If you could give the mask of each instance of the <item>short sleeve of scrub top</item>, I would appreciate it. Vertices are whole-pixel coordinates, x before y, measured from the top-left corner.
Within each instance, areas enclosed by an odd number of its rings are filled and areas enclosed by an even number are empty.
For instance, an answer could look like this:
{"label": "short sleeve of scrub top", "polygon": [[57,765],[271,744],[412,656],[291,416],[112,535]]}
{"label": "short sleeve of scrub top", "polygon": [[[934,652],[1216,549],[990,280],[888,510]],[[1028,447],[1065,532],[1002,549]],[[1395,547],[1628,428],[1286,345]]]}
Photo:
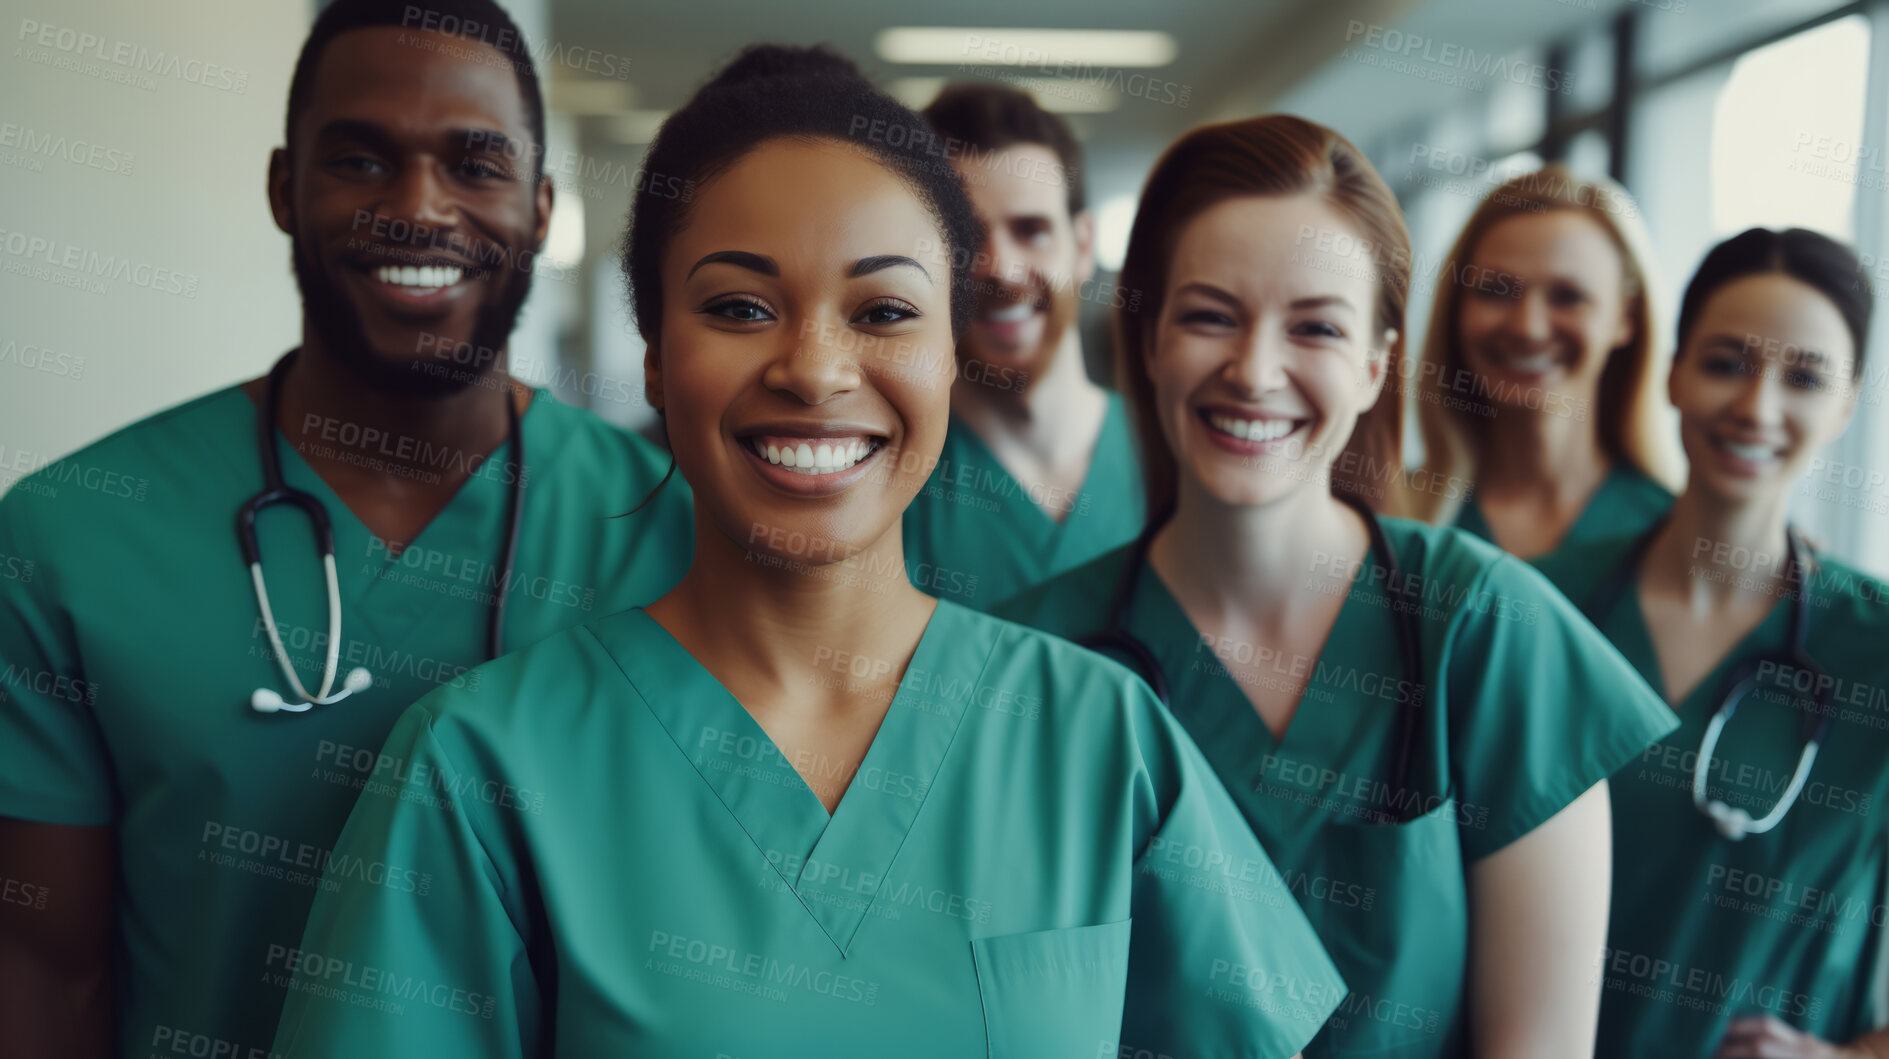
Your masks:
{"label": "short sleeve of scrub top", "polygon": [[[399,866],[427,882],[425,894],[339,883],[319,895],[299,952],[281,954],[280,971],[295,978],[275,1046],[286,1057],[429,1054],[482,1057],[628,1055],[1113,1055],[1290,1056],[1310,1040],[1346,991],[1307,922],[1196,750],[1122,669],[1057,640],[941,602],[869,750],[830,816],[795,770],[825,771],[817,755],[790,764],[746,710],[644,611],[625,611],[487,665],[479,690],[441,689],[409,710],[384,753],[432,775],[424,790],[484,792],[442,804],[403,795],[361,798],[333,856]],[[847,659],[821,673],[861,673]]]}
{"label": "short sleeve of scrub top", "polygon": [[[375,754],[404,710],[439,685],[467,685],[484,655],[513,483],[525,483],[502,620],[507,650],[662,595],[687,566],[692,551],[690,491],[675,479],[633,516],[623,517],[661,481],[669,460],[649,443],[537,389],[519,422],[527,462],[519,469],[513,439],[484,454],[381,436],[376,442],[334,420],[333,438],[292,444],[279,430],[273,437],[285,484],[319,500],[331,524],[341,632],[332,642],[325,570],[310,520],[288,505],[271,506],[254,523],[277,641],[302,682],[318,687],[331,649],[337,676],[365,668],[371,685],[330,707],[265,713],[250,708],[259,687],[292,696],[237,539],[236,514],[262,487],[256,406],[241,387],[226,387],[141,419],[21,478],[0,501],[0,816],[61,826],[111,826],[115,855],[112,1014],[119,1057],[142,1059],[168,1042],[213,1042],[233,1055],[267,1054],[289,980],[271,956],[297,944],[330,851],[358,795],[383,785],[393,765]],[[348,508],[309,461],[322,449],[381,457],[416,452],[416,476],[468,475],[448,502],[404,548],[381,539]]]}
{"label": "short sleeve of scrub top", "polygon": [[[1448,666],[1455,783],[1466,815],[1477,821],[1463,830],[1464,854],[1472,860],[1487,856],[1534,829],[1599,781],[1607,778],[1677,726],[1677,719],[1630,664],[1538,571],[1522,561],[1500,553],[1472,583],[1445,638],[1444,651],[1464,662]],[[1447,580],[1453,576],[1447,561],[1435,574]],[[1461,538],[1477,552],[1494,547]],[[1594,724],[1596,715],[1608,717],[1610,723]]]}
{"label": "short sleeve of scrub top", "polygon": [[[113,785],[109,761],[92,708],[98,691],[86,678],[59,600],[61,592],[46,542],[27,512],[27,495],[23,493],[0,498],[0,713],[5,717],[0,729],[14,748],[4,755],[7,767],[0,769],[0,815],[16,815],[41,822],[77,826],[96,826],[111,823]],[[34,488],[31,480],[18,489]]]}

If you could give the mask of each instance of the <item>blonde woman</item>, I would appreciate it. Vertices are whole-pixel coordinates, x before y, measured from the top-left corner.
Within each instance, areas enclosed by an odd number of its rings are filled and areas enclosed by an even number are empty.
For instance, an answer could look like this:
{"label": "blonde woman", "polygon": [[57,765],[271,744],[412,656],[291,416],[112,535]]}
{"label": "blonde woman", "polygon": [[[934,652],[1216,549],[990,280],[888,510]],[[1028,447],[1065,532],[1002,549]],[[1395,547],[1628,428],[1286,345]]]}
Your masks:
{"label": "blonde woman", "polygon": [[1555,557],[1563,547],[1604,537],[1633,536],[1665,512],[1679,478],[1679,457],[1662,424],[1665,357],[1658,352],[1658,306],[1649,282],[1647,242],[1631,197],[1605,178],[1577,178],[1562,166],[1552,165],[1502,184],[1477,208],[1446,259],[1445,281],[1439,284],[1415,380],[1424,461],[1407,498],[1410,512],[1433,523],[1457,525],[1529,560],[1562,588],[1577,572]]}

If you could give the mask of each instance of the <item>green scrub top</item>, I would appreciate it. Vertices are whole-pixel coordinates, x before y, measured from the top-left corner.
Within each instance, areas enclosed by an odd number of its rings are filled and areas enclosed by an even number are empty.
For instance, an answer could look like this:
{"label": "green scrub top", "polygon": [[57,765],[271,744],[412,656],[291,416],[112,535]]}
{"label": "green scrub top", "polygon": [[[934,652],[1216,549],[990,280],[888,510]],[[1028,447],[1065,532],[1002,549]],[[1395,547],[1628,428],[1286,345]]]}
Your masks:
{"label": "green scrub top", "polygon": [[[1467,866],[1531,831],[1650,744],[1674,722],[1644,683],[1562,597],[1531,568],[1468,534],[1394,518],[1380,520],[1408,591],[1421,594],[1419,687],[1404,674],[1381,555],[1357,565],[1348,594],[1319,658],[1291,658],[1266,647],[1202,637],[1151,567],[1143,565],[1125,624],[1154,654],[1169,684],[1173,714],[1201,748],[1305,910],[1352,991],[1306,1056],[1444,1057],[1466,1054],[1465,992],[1469,925]],[[1074,639],[1101,633],[1129,560],[1125,548],[1036,587],[995,612]],[[1403,824],[1374,823],[1371,812],[1391,783],[1398,714],[1415,702],[1422,710],[1410,803],[1424,812]],[[1239,682],[1304,689],[1300,707],[1281,740],[1272,737]]]}
{"label": "green scrub top", "polygon": [[[811,754],[790,763],[738,701],[641,609],[612,615],[481,668],[479,689],[443,688],[411,708],[388,741],[386,753],[435,775],[447,789],[516,791],[514,800],[363,797],[340,840],[337,855],[404,864],[435,879],[427,895],[345,881],[316,900],[301,947],[275,953],[270,971],[293,984],[275,1048],[289,1059],[350,1056],[561,1057],[626,1056],[1291,1056],[1313,1035],[1346,990],[1297,906],[1194,747],[1126,670],[1061,642],[941,600],[858,769]],[[870,682],[889,667],[837,651],[811,668],[809,680]],[[799,771],[851,782],[831,817]]]}
{"label": "green scrub top", "polygon": [[[1774,830],[1733,842],[1695,808],[1691,797],[1695,764],[1710,717],[1721,707],[1727,678],[1745,661],[1785,647],[1792,600],[1787,596],[1676,706],[1680,726],[1615,776],[1611,792],[1615,804],[1612,920],[1603,963],[1604,985],[1597,1055],[1709,1057],[1735,1016],[1769,1014],[1800,1030],[1839,1044],[1885,1024],[1885,925],[1889,921],[1889,588],[1827,557],[1809,581],[1807,651],[1826,672],[1832,726],[1799,797]],[[1763,818],[1790,784],[1804,743],[1801,706],[1810,699],[1794,692],[1789,681],[1778,691],[1745,698],[1726,725],[1709,764],[1707,795]],[[1637,577],[1596,623],[1655,688],[1665,688],[1654,645],[1637,598]],[[1774,667],[1771,676],[1800,680],[1795,691],[1812,690],[1807,671]]]}
{"label": "green scrub top", "polygon": [[953,415],[939,463],[903,517],[904,559],[913,583],[928,593],[981,611],[1028,587],[1135,539],[1146,516],[1140,470],[1124,404],[1120,396],[1112,393],[1084,483],[1060,524],[1040,504],[1065,499],[1046,495],[1044,485],[1020,483],[966,424]]}
{"label": "green scrub top", "polygon": [[[330,849],[360,791],[398,788],[412,763],[376,753],[402,711],[435,686],[477,687],[510,481],[509,444],[492,454],[398,559],[357,518],[279,434],[284,481],[321,499],[332,522],[343,616],[339,668],[367,667],[374,686],[341,702],[300,713],[257,714],[248,703],[258,687],[294,698],[275,662],[235,534],[237,509],[262,487],[252,401],[233,387],[201,397],[130,426],[18,482],[0,503],[0,815],[64,825],[115,825],[118,862],[116,993],[121,1054],[267,1055],[285,989],[270,977],[272,946],[295,943],[320,880],[422,894],[442,883],[432,869],[370,857],[336,862]],[[521,422],[527,458],[521,522],[503,636],[510,648],[663,593],[689,565],[693,540],[688,491],[672,480],[650,509],[619,519],[662,477],[668,459],[647,442],[537,390]],[[262,513],[257,528],[270,601],[286,648],[305,686],[315,691],[327,647],[326,589],[313,533],[298,510],[282,504]],[[337,424],[333,443],[369,461],[413,445],[391,438],[365,445],[351,424]],[[443,450],[430,465],[445,469],[465,454]]]}
{"label": "green scrub top", "polygon": [[[1664,486],[1634,467],[1616,463],[1555,549],[1526,560],[1572,598],[1593,583],[1599,572],[1612,569],[1624,556],[1626,546],[1665,515],[1675,498]],[[1493,544],[1494,534],[1474,500],[1463,505],[1455,525]]]}

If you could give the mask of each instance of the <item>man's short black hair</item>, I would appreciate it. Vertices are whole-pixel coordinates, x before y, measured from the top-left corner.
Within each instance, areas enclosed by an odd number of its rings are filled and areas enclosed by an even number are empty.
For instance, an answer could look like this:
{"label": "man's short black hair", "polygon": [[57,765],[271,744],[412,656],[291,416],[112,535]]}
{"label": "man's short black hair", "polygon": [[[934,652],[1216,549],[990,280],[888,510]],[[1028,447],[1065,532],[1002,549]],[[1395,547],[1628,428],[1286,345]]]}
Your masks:
{"label": "man's short black hair", "polygon": [[1018,144],[1044,146],[1055,152],[1063,168],[1068,210],[1072,218],[1086,207],[1086,199],[1081,170],[1081,149],[1065,120],[1043,109],[1028,92],[993,82],[965,81],[948,84],[921,113],[941,136],[956,140],[981,151],[995,151]]}
{"label": "man's short black hair", "polygon": [[534,141],[534,176],[542,179],[544,159],[544,109],[538,74],[526,39],[506,11],[492,0],[419,0],[410,4],[393,0],[333,0],[316,19],[298,57],[290,85],[285,124],[285,146],[293,153],[295,121],[307,105],[316,66],[330,41],[343,33],[363,28],[390,27],[456,36],[472,44],[491,45],[509,58],[523,102],[528,129]]}

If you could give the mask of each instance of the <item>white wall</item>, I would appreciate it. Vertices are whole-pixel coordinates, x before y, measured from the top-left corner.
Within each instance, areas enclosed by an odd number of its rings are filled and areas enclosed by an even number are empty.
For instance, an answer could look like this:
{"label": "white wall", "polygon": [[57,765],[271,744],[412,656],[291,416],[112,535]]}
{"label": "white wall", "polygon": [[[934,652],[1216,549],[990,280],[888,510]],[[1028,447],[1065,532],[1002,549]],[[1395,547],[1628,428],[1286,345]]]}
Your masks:
{"label": "white wall", "polygon": [[[299,335],[299,307],[289,263],[288,241],[272,226],[264,189],[269,151],[280,142],[288,79],[311,16],[309,0],[193,0],[188,6],[124,0],[14,0],[0,19],[0,313],[0,490],[40,464],[167,405],[261,372]],[[44,44],[35,23],[54,27]]]}
{"label": "white wall", "polygon": [[[289,78],[317,6],[312,0],[193,0],[187,5],[115,0],[10,0],[0,20],[0,349],[0,493],[25,474],[111,431],[170,405],[256,375],[300,339],[300,306],[289,258],[289,240],[273,226],[264,189],[269,154],[281,141]],[[560,319],[576,296],[570,284],[539,278],[511,343],[513,359],[532,366],[556,364]],[[506,0],[528,41],[542,42],[549,26],[545,0]]]}

